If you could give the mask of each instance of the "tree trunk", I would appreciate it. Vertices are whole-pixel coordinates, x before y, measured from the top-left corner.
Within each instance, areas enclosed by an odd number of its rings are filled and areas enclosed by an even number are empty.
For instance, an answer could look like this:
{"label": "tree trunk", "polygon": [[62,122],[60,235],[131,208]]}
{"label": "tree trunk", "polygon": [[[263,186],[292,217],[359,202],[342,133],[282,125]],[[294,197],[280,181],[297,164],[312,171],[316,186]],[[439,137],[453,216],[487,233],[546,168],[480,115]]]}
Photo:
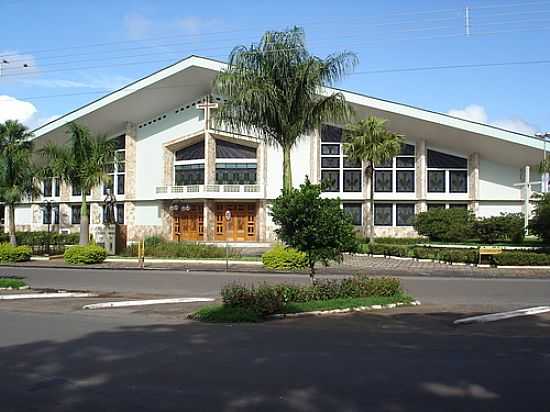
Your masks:
{"label": "tree trunk", "polygon": [[375,244],[375,238],[374,215],[374,169],[372,163],[368,167],[368,171],[370,183],[370,202],[369,225],[369,244]]}
{"label": "tree trunk", "polygon": [[13,204],[9,206],[9,236],[10,242],[13,246],[17,246],[17,242],[15,234],[15,208]]}
{"label": "tree trunk", "polygon": [[292,187],[292,182],[291,161],[291,155],[290,157],[291,147],[283,147],[283,193],[289,192]]}
{"label": "tree trunk", "polygon": [[82,200],[80,214],[81,212],[80,221],[80,232],[79,245],[87,245],[89,242],[89,224],[90,224],[89,220],[88,207],[86,199],[86,190],[82,189]]}

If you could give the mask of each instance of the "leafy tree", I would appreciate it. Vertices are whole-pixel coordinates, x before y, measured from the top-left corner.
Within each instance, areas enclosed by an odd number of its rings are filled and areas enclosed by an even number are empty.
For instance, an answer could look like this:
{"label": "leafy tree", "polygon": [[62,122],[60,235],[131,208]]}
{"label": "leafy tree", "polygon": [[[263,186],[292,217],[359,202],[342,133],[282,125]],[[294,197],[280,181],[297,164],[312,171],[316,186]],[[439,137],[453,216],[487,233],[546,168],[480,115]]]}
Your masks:
{"label": "leafy tree", "polygon": [[482,243],[494,243],[498,241],[510,241],[514,243],[519,243],[523,242],[525,234],[524,221],[524,217],[523,213],[502,213],[498,216],[494,216],[476,219],[474,223],[474,229],[475,235],[479,238]]}
{"label": "leafy tree", "polygon": [[292,147],[297,143],[300,137],[317,129],[325,122],[345,122],[351,117],[351,111],[342,93],[322,93],[322,88],[333,84],[354,68],[357,63],[357,58],[353,53],[347,52],[331,55],[324,59],[311,55],[305,47],[305,35],[303,29],[296,27],[286,32],[266,32],[259,43],[249,46],[238,46],[230,53],[228,69],[217,76],[215,83],[215,91],[228,99],[214,115],[217,125],[228,125],[231,129],[249,133],[258,133],[267,143],[280,147],[283,154],[283,190],[288,191],[292,186],[291,160],[290,155]]}
{"label": "leafy tree", "polygon": [[291,188],[276,199],[273,204],[271,213],[274,223],[279,226],[275,231],[279,238],[288,245],[306,254],[311,279],[314,279],[316,262],[321,262],[327,266],[330,260],[342,261],[344,252],[357,250],[357,243],[349,215],[341,209],[339,199],[321,198],[321,185],[312,185],[307,176],[305,183],[301,185],[299,189]]}
{"label": "leafy tree", "polygon": [[366,166],[366,172],[367,180],[370,185],[370,204],[369,229],[369,242],[372,244],[375,240],[374,217],[374,165],[386,162],[399,154],[403,143],[403,136],[388,131],[386,127],[386,120],[371,116],[367,119],[363,119],[347,126],[343,133],[343,148],[344,152],[351,160],[363,162]]}
{"label": "leafy tree", "polygon": [[535,197],[535,207],[534,211],[533,216],[529,224],[529,229],[532,233],[536,235],[542,239],[544,243],[550,243],[550,193],[543,193],[545,194],[540,194]]}
{"label": "leafy tree", "polygon": [[24,197],[30,197],[39,195],[40,191],[37,186],[34,177],[35,168],[32,162],[32,135],[27,128],[16,120],[8,120],[0,126],[0,199],[9,207],[9,234],[10,242],[13,246],[17,244],[15,233],[15,205],[23,200]]}
{"label": "leafy tree", "polygon": [[86,245],[89,240],[89,217],[86,193],[102,183],[106,184],[111,181],[106,169],[115,162],[115,147],[114,143],[101,136],[92,136],[88,128],[74,123],[69,123],[67,132],[70,136],[69,144],[60,146],[50,142],[40,151],[47,163],[44,169],[45,174],[58,177],[64,182],[80,189],[82,198],[81,205],[80,238],[80,245]]}

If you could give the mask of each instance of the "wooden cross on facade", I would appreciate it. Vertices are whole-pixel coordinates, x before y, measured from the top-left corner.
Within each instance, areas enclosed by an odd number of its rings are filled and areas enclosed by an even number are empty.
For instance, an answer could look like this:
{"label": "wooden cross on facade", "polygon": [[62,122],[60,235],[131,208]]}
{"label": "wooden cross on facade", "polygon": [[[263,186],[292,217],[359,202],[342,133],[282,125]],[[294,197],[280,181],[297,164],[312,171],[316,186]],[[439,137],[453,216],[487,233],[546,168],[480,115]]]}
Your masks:
{"label": "wooden cross on facade", "polygon": [[210,112],[212,109],[216,109],[220,106],[216,103],[210,102],[210,97],[208,97],[206,102],[201,103],[197,104],[197,108],[198,108],[205,111],[205,130],[211,129],[210,128]]}

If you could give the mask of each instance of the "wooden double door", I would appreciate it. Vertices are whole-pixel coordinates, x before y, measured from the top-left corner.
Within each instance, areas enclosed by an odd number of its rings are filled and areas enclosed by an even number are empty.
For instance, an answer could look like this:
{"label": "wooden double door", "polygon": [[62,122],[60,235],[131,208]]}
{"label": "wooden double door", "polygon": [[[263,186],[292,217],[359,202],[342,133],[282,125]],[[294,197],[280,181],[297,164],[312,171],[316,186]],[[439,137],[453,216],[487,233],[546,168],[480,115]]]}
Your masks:
{"label": "wooden double door", "polygon": [[[257,240],[257,226],[256,222],[257,206],[255,203],[226,203],[228,204],[216,203],[216,225],[215,236],[216,240],[220,241],[253,242]],[[231,212],[231,219],[227,221],[226,214],[227,210]]]}
{"label": "wooden double door", "polygon": [[183,240],[194,241],[199,241],[204,239],[204,224],[203,203],[200,204],[192,204],[189,211],[181,211],[174,215],[173,220],[173,239],[179,241]]}

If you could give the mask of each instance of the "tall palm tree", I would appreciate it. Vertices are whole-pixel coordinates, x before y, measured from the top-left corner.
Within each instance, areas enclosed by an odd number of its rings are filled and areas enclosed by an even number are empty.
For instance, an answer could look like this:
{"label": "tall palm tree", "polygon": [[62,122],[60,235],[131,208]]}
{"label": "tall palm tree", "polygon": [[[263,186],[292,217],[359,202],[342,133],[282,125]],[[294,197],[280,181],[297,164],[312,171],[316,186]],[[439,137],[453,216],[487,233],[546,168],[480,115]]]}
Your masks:
{"label": "tall palm tree", "polygon": [[92,136],[88,128],[74,123],[69,123],[67,132],[70,136],[69,144],[60,146],[50,142],[40,151],[47,164],[44,169],[47,175],[59,177],[64,183],[80,188],[81,195],[80,244],[85,245],[89,240],[89,217],[87,201],[87,193],[102,183],[111,183],[107,168],[115,162],[115,147],[114,143],[101,136]]}
{"label": "tall palm tree", "polygon": [[343,133],[343,148],[344,152],[352,161],[360,161],[366,164],[366,174],[370,189],[369,239],[370,244],[374,243],[375,234],[374,227],[374,165],[386,162],[399,154],[403,143],[403,136],[388,131],[385,124],[386,120],[371,116],[367,119],[360,120],[347,126]]}
{"label": "tall palm tree", "polygon": [[9,208],[9,231],[10,243],[16,246],[15,225],[15,205],[23,200],[24,197],[30,197],[39,195],[40,191],[37,186],[34,178],[35,170],[32,160],[32,135],[24,125],[15,120],[8,120],[0,126],[0,200],[4,202]]}
{"label": "tall palm tree", "polygon": [[215,80],[214,90],[227,99],[214,116],[217,125],[223,124],[236,131],[258,133],[267,143],[280,147],[283,153],[283,191],[292,187],[292,179],[290,153],[292,148],[298,141],[300,137],[318,128],[325,122],[345,122],[350,120],[351,111],[342,93],[321,93],[323,87],[332,85],[355,67],[357,60],[355,54],[348,52],[330,55],[325,59],[310,55],[305,46],[305,35],[303,29],[296,27],[286,32],[266,32],[258,44],[237,47],[230,53],[228,69],[220,73]]}

